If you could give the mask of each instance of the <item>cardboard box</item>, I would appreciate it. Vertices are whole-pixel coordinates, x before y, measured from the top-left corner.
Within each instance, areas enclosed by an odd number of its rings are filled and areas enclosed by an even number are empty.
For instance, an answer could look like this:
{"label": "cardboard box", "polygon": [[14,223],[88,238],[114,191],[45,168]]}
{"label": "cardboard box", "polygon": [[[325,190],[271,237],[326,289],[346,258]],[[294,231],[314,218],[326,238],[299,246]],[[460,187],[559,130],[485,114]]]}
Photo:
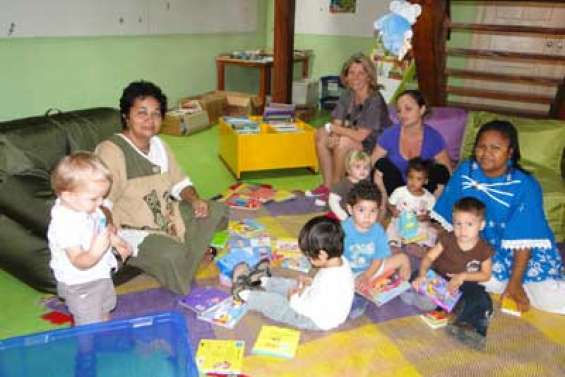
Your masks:
{"label": "cardboard box", "polygon": [[197,131],[201,130],[210,126],[210,122],[207,111],[206,113],[199,102],[195,100],[191,100],[190,103],[184,103],[187,108],[171,110],[167,112],[161,126],[161,133],[179,136],[183,136],[191,134]]}
{"label": "cardboard box", "polygon": [[301,80],[293,81],[292,92],[292,103],[298,105],[309,106],[313,106],[317,104],[318,100],[319,85],[318,80],[310,79],[303,79]]}
{"label": "cardboard box", "polygon": [[201,103],[204,109],[208,113],[209,121],[215,124],[222,115],[256,115],[260,112],[261,106],[261,101],[257,96],[245,93],[228,91],[211,91],[198,96],[184,98],[180,100],[180,106],[181,108],[191,101],[196,99]]}

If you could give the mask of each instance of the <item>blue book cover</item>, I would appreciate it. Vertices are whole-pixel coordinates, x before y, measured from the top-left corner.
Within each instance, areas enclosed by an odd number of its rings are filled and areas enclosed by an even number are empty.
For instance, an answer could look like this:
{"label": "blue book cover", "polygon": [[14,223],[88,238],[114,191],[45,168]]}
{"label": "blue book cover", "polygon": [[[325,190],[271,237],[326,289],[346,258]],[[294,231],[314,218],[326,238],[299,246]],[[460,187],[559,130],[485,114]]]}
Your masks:
{"label": "blue book cover", "polygon": [[229,253],[226,254],[217,260],[216,264],[222,274],[223,274],[231,278],[234,267],[240,263],[245,262],[251,269],[263,259],[262,248],[258,247],[257,248],[249,247],[243,247],[241,248],[232,248]]}

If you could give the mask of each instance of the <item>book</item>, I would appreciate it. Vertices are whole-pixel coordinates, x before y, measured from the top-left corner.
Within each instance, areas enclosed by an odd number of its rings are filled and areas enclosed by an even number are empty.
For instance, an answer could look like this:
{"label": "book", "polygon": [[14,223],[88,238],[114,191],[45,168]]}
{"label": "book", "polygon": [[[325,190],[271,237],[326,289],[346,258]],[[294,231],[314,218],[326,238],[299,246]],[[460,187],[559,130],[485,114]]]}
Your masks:
{"label": "book", "polygon": [[298,243],[298,239],[294,238],[287,237],[287,238],[282,237],[277,239],[274,243],[274,247],[272,253],[272,259],[278,261],[282,260],[289,257],[294,257],[296,258],[302,255]]}
{"label": "book", "polygon": [[245,348],[245,342],[241,340],[206,339],[205,339],[200,340],[196,354],[196,362],[200,374],[204,375],[208,373],[214,373],[222,375],[233,374],[238,374],[242,372],[243,359]]}
{"label": "book", "polygon": [[296,196],[293,192],[285,190],[276,190],[272,200],[278,203],[297,198],[296,197]]}
{"label": "book", "polygon": [[427,325],[433,329],[436,329],[444,327],[448,324],[449,318],[448,313],[443,310],[435,310],[422,314],[419,316]]}
{"label": "book", "polygon": [[231,126],[233,130],[237,133],[242,134],[257,134],[261,131],[258,123],[249,119],[248,117],[223,117],[225,123]]}
{"label": "book", "polygon": [[233,193],[228,197],[222,200],[225,204],[232,208],[248,210],[255,210],[259,209],[262,205],[260,201],[254,198],[247,197],[236,193]]}
{"label": "book", "polygon": [[224,248],[228,242],[230,238],[230,235],[228,229],[220,231],[215,232],[210,242],[210,246],[212,246],[220,250]]}
{"label": "book", "polygon": [[247,313],[248,309],[246,304],[242,302],[236,301],[230,296],[224,300],[200,313],[197,318],[204,321],[211,323],[218,326],[225,327],[232,330],[246,313]]}
{"label": "book", "polygon": [[369,285],[366,287],[361,287],[356,283],[356,292],[362,296],[373,302],[378,306],[382,306],[383,305],[407,290],[412,286],[405,280],[401,279],[399,275],[393,270],[388,270],[382,274],[371,279]]}
{"label": "book", "polygon": [[178,301],[179,305],[187,308],[199,314],[229,297],[231,295],[224,291],[214,287],[194,287],[190,293],[182,297]]}
{"label": "book", "polygon": [[521,312],[518,308],[517,303],[511,298],[505,296],[502,300],[501,305],[501,311],[504,313],[512,315],[519,317],[521,316]]}
{"label": "book", "polygon": [[447,291],[447,280],[430,269],[426,274],[426,280],[419,286],[418,292],[427,296],[437,305],[448,312],[452,312],[451,311],[461,296],[462,293],[458,290],[452,294]]}
{"label": "book", "polygon": [[257,221],[253,219],[248,218],[243,220],[235,221],[229,220],[228,229],[232,234],[240,236],[246,238],[251,238],[256,237],[260,235],[265,231],[265,227]]}
{"label": "book", "polygon": [[287,358],[289,359],[295,356],[300,340],[300,331],[292,329],[274,326],[263,325],[252,350],[252,353],[258,355],[263,355]]}
{"label": "book", "polygon": [[307,258],[303,255],[297,255],[299,256],[285,257],[281,262],[280,267],[288,269],[305,273],[309,272],[311,268],[311,265]]}
{"label": "book", "polygon": [[241,263],[246,263],[250,269],[259,263],[263,259],[270,259],[270,248],[260,247],[244,247],[238,248],[234,247],[229,250],[229,252],[219,258],[215,261],[220,273],[231,278],[235,266]]}

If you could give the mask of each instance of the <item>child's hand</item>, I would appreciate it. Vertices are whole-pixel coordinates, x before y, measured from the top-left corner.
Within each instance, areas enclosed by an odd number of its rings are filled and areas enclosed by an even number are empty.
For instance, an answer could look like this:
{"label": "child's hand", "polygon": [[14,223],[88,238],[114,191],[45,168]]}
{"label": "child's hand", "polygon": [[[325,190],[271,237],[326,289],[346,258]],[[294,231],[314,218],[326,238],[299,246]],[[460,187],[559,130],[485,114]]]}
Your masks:
{"label": "child's hand", "polygon": [[426,211],[417,215],[417,218],[419,222],[426,222],[430,221],[429,211]]}
{"label": "child's hand", "polygon": [[121,238],[115,234],[111,234],[110,239],[111,244],[116,250],[120,255],[123,261],[125,261],[132,254],[132,250],[127,242],[126,242]]}
{"label": "child's hand", "polygon": [[91,245],[91,251],[96,255],[100,255],[104,253],[108,249],[110,245],[110,233],[106,228],[100,232],[93,236],[93,239]]}
{"label": "child's hand", "polygon": [[299,275],[297,279],[299,288],[301,286],[305,288],[305,287],[310,286],[313,280],[310,276],[306,275]]}
{"label": "child's hand", "polygon": [[425,282],[425,276],[418,276],[417,278],[413,280],[412,285],[415,290],[418,291],[423,283]]}
{"label": "child's hand", "polygon": [[447,276],[451,278],[450,279],[447,285],[448,293],[452,294],[464,283],[465,279],[465,275],[464,273],[460,273],[458,274],[447,274]]}
{"label": "child's hand", "polygon": [[209,212],[208,204],[205,200],[197,199],[192,202],[192,204],[195,218],[203,218],[207,217]]}
{"label": "child's hand", "polygon": [[366,274],[366,272],[363,272],[356,280],[356,286],[361,290],[366,290],[370,288],[370,283],[371,277]]}

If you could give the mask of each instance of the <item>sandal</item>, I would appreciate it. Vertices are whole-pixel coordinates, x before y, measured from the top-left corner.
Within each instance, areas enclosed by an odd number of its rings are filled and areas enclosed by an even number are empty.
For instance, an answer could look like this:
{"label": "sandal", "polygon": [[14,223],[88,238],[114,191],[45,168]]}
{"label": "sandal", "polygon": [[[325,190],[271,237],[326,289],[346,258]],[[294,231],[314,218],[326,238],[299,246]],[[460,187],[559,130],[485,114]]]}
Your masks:
{"label": "sandal", "polygon": [[266,277],[270,277],[272,276],[270,268],[270,262],[267,258],[260,261],[248,275],[249,283],[252,287],[257,287],[261,285],[261,278]]}
{"label": "sandal", "polygon": [[249,267],[246,262],[241,262],[234,267],[232,275],[232,285],[231,292],[233,299],[239,302],[245,302],[239,295],[242,291],[250,289],[250,285],[249,276],[250,272]]}

